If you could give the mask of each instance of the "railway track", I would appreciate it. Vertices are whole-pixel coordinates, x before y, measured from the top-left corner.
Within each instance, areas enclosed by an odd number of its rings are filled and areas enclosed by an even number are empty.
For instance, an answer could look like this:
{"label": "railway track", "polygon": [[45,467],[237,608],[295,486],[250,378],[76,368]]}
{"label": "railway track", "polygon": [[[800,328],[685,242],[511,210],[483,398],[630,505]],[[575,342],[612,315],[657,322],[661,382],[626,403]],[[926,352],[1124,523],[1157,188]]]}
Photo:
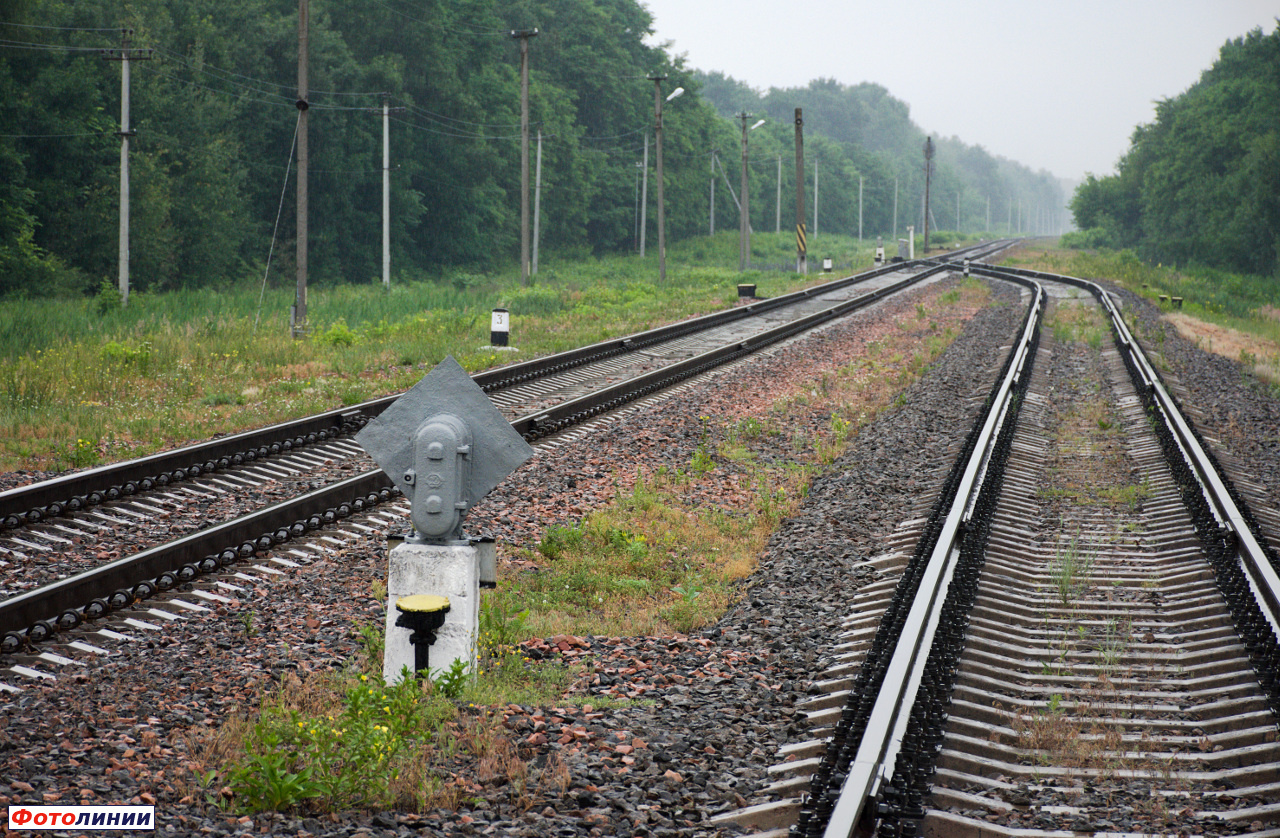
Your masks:
{"label": "railway track", "polygon": [[[376,515],[381,519],[355,527],[380,526],[403,517],[402,507],[377,513],[378,505],[396,501],[397,493],[347,436],[395,401],[392,396],[326,414],[0,493],[0,568],[8,581],[0,605],[1,654],[39,657],[38,644],[89,621],[113,615],[122,620],[169,619],[144,603],[154,594],[188,588],[199,576],[232,592],[256,573],[278,573],[310,560],[307,552],[288,549],[291,539],[324,537],[324,529],[353,516]],[[942,264],[919,262],[887,267],[772,300],[758,300],[728,311],[477,375],[476,380],[525,437],[531,441],[565,433],[623,405],[870,304],[946,270]],[[248,501],[263,507],[258,513],[226,515]],[[16,672],[26,678],[33,677],[29,659]],[[971,251],[974,257],[1000,248],[999,243]],[[201,605],[183,598],[180,609]],[[109,542],[124,534],[123,545]]]}
{"label": "railway track", "polygon": [[[977,268],[981,274],[1025,284],[1030,313],[1024,333],[930,516],[903,526],[895,549],[871,561],[880,577],[854,598],[841,643],[807,708],[815,738],[786,747],[773,791],[785,799],[724,817],[744,824],[796,823],[775,833],[810,836],[907,836],[1280,834],[1280,770],[1276,558],[1261,529],[1133,339],[1112,299],[1090,282],[1022,271]],[[1048,333],[1036,324],[1043,308],[1053,324]]]}
{"label": "railway track", "polygon": [[[967,500],[963,465],[953,483],[961,503],[953,536],[944,534],[953,510],[919,496],[879,555],[864,564],[880,575],[852,600],[844,637],[806,710],[813,739],[785,747],[789,760],[775,767],[771,822],[801,819],[795,834],[970,835],[1276,835],[1276,769],[1273,626],[1248,604],[1269,597],[1265,565],[1251,582],[1239,550],[1266,555],[1263,537],[1212,463],[1170,468],[1167,455],[1205,445],[1173,416],[1153,422],[1176,405],[1152,368],[1123,354],[1132,340],[1125,335],[1114,350],[1097,305],[1082,285],[1000,271],[987,274],[999,281],[1038,281],[1047,288],[1040,345],[1026,348],[1017,382],[993,387],[988,398],[1018,422],[990,432],[1006,451],[979,455],[971,481],[981,486],[1005,464],[1003,481],[985,501]],[[161,624],[192,608],[267,618],[265,578],[341,552],[351,540],[401,525],[404,507],[393,498],[369,507],[366,494],[317,513],[321,525],[293,545],[283,542],[177,585],[153,600],[123,591],[129,602],[49,643],[34,642],[26,628],[20,652],[3,661],[34,673],[4,672],[18,688],[76,667],[58,660],[68,654],[90,663],[113,643],[94,640],[93,628],[149,640],[109,659],[141,663]],[[899,686],[892,721],[863,727],[895,733],[866,774],[868,792],[845,801],[852,770],[837,768],[825,782],[816,774],[840,734],[856,757],[862,741],[844,720],[848,695],[879,695],[857,685],[903,578],[929,575],[909,564],[924,541],[962,566],[950,576],[975,602],[971,611],[916,620],[908,603],[900,623],[940,637],[951,660],[937,663],[922,643],[909,656],[934,704],[912,703]],[[510,409],[549,448],[584,425],[554,426],[559,400],[533,378],[518,383],[537,392],[535,410]],[[331,459],[341,472],[342,436],[301,448],[308,456],[271,478],[282,495],[314,479],[300,469],[307,459]],[[7,713],[30,707],[38,719],[63,701],[48,687],[2,698]],[[701,778],[677,750],[670,766],[710,793],[728,772]],[[297,620],[330,632],[323,612],[308,604]],[[742,654],[776,668],[774,647],[757,645]],[[747,807],[711,823],[765,821]],[[617,809],[619,799],[597,778],[600,762],[586,776]],[[635,783],[663,796],[661,769]],[[751,626],[780,616],[753,602]],[[199,635],[202,625],[227,621],[185,621],[185,633]],[[23,776],[41,789],[40,770],[25,766]],[[255,538],[247,532],[230,539],[237,551]],[[582,402],[565,408],[568,418],[592,409]],[[1207,486],[1211,501],[1186,503]],[[575,790],[576,806],[596,817]],[[119,735],[143,738],[136,725]],[[578,380],[579,396],[595,389]],[[788,636],[764,634],[772,645]],[[340,528],[323,521],[331,510]]]}

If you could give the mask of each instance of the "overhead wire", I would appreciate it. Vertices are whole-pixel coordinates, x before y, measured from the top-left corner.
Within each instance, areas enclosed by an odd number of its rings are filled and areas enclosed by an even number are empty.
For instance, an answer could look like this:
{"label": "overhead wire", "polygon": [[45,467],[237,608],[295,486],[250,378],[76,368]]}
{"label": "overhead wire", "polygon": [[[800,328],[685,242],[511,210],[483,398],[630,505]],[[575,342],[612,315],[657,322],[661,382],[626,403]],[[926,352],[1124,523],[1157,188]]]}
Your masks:
{"label": "overhead wire", "polygon": [[97,28],[71,27],[63,27],[43,25],[27,24],[12,22],[0,22],[0,26],[58,31],[83,32],[107,32],[118,33],[127,27]]}
{"label": "overhead wire", "polygon": [[96,131],[94,132],[58,134],[0,134],[0,138],[19,139],[69,138],[93,136],[107,136],[116,134],[118,132],[110,131]]}
{"label": "overhead wire", "polygon": [[106,47],[77,47],[64,45],[48,44],[0,39],[0,48],[21,49],[32,51],[63,52],[103,52]]}

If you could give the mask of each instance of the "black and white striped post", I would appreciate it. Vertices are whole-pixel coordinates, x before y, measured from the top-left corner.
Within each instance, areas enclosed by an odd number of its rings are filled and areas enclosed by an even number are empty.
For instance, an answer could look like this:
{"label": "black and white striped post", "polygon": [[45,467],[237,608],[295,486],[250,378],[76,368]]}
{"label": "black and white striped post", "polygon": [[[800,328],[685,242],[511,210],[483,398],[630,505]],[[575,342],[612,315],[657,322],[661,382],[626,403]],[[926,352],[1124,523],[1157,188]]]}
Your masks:
{"label": "black and white striped post", "polygon": [[508,345],[510,329],[510,318],[508,310],[501,308],[494,308],[491,314],[491,334],[490,339],[491,345],[504,347]]}

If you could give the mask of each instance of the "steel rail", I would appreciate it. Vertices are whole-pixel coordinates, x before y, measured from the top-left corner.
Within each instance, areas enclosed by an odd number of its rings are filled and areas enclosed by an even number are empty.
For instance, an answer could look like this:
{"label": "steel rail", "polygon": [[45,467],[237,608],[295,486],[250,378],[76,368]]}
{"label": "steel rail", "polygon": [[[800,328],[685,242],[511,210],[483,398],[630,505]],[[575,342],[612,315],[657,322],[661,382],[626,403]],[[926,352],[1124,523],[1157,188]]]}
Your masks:
{"label": "steel rail", "polygon": [[1205,447],[1131,332],[1111,294],[1098,284],[1088,280],[1042,272],[1002,267],[983,269],[992,272],[1054,281],[1090,290],[1106,309],[1121,351],[1127,353],[1140,373],[1143,387],[1150,393],[1182,452],[1185,463],[1195,476],[1216,518],[1234,537],[1238,561],[1254,589],[1255,597],[1276,638],[1280,643],[1280,574],[1262,542],[1251,515],[1247,515],[1229,481]]}
{"label": "steel rail", "polygon": [[[353,487],[364,493],[387,492],[392,483],[380,470],[372,470],[330,486],[204,530],[0,602],[0,632],[5,632],[3,649],[10,652],[28,640],[41,640],[55,632],[59,622],[74,626],[95,600],[102,601],[114,587],[125,587],[110,605],[118,611],[149,592],[138,587],[154,584],[139,580],[184,572],[187,581],[200,573],[213,572],[226,564],[301,535],[314,527],[297,528],[320,507],[329,509]],[[925,268],[900,281],[744,339],[544,411],[522,417],[510,424],[530,440],[545,436],[781,340],[878,301],[951,266],[921,260],[917,263],[903,263],[862,275],[862,279],[897,271]],[[790,295],[793,303],[832,288],[832,284]],[[348,418],[360,405],[340,413]],[[841,288],[851,283],[844,281],[834,284]]]}
{"label": "steel rail", "polygon": [[605,411],[617,408],[629,401],[668,387],[677,382],[742,356],[758,351],[762,348],[879,301],[947,268],[944,264],[931,267],[877,290],[837,304],[725,346],[714,349],[595,392],[515,420],[511,426],[530,440],[556,432]]}
{"label": "steel rail", "polygon": [[[131,605],[141,594],[133,589],[142,580],[161,578],[165,573],[175,573],[175,582],[157,587],[170,587],[205,572],[212,572],[233,562],[253,557],[256,553],[340,519],[372,502],[370,494],[387,501],[393,494],[391,480],[379,471],[367,472],[175,540],[114,561],[0,602],[0,632],[12,632],[32,627],[43,620],[57,619],[115,591],[128,590],[125,600],[113,606],[115,610]],[[203,567],[190,567],[200,561],[213,562]]]}
{"label": "steel rail", "polygon": [[993,400],[979,421],[981,429],[963,472],[952,505],[947,512],[939,535],[929,557],[901,633],[897,638],[861,741],[845,773],[838,799],[825,828],[824,838],[849,838],[872,813],[867,811],[868,804],[879,796],[883,785],[892,777],[908,723],[918,695],[925,666],[959,556],[958,544],[972,515],[973,504],[997,437],[1011,415],[1009,409],[1016,387],[1025,372],[1032,340],[1039,327],[1045,296],[1040,283],[1025,283],[1034,288],[1034,297],[1022,333],[1012,352],[1013,358]]}
{"label": "steel rail", "polygon": [[[1280,679],[1275,672],[1280,655],[1276,640],[1280,635],[1280,586],[1273,554],[1261,544],[1256,523],[1203,443],[1131,333],[1111,295],[1097,283],[1050,273],[1000,267],[974,266],[972,271],[994,278],[1023,283],[1053,281],[1089,290],[1108,314],[1117,348],[1126,355],[1134,384],[1144,390],[1170,440],[1165,450],[1172,463],[1177,459],[1191,477],[1183,485],[1198,486],[1208,514],[1201,516],[1196,528],[1210,553],[1221,544],[1231,553],[1226,567],[1215,563],[1215,577],[1228,602],[1273,710],[1280,712]],[[924,815],[923,810],[893,810],[903,800],[902,789],[887,788],[894,805],[886,805],[885,785],[899,773],[896,763],[911,724],[920,724],[912,717],[925,666],[935,651],[930,648],[941,617],[941,605],[958,557],[957,536],[965,530],[977,496],[965,501],[961,490],[949,510],[943,532],[931,554],[926,576],[915,596],[864,733],[823,832],[824,838],[841,838],[873,832],[882,814],[914,820]],[[981,485],[987,454],[965,463],[965,486]],[[920,777],[920,763],[927,763],[926,774],[933,773],[930,759],[913,757],[907,769]],[[1007,399],[987,416],[984,437],[995,413],[1008,414],[1009,404]],[[1247,591],[1234,581],[1237,571],[1248,581]],[[1260,640],[1256,632],[1261,625],[1267,631]],[[1189,509],[1196,504],[1185,496]],[[916,834],[911,826],[905,834]]]}

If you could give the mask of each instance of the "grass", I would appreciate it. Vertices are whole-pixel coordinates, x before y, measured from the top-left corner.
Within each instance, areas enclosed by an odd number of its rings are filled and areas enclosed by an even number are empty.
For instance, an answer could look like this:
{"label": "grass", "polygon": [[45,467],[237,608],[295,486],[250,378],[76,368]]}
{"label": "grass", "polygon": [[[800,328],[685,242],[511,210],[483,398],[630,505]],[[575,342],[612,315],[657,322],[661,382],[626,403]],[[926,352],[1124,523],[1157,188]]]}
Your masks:
{"label": "grass", "polygon": [[1078,536],[1065,545],[1059,545],[1050,564],[1050,575],[1059,599],[1065,607],[1088,589],[1093,565],[1093,559],[1090,553],[1081,551]]}
{"label": "grass", "polygon": [[[831,275],[752,271],[737,273],[737,235],[728,233],[709,239],[687,240],[669,248],[667,282],[657,281],[656,259],[619,256],[575,261],[547,259],[529,287],[521,287],[514,274],[484,275],[454,271],[436,277],[402,273],[387,292],[380,284],[312,286],[309,296],[310,338],[293,340],[286,324],[293,286],[268,289],[260,309],[260,278],[244,277],[220,289],[132,295],[125,311],[94,298],[36,305],[22,300],[0,301],[0,470],[63,470],[138,456],[170,446],[344,406],[409,388],[448,354],[471,372],[654,327],[734,304],[738,281],[756,282],[760,296],[775,296],[829,279]],[[824,246],[843,264],[871,267],[872,247],[848,237],[824,235]],[[760,262],[786,261],[795,239],[778,233],[753,236],[753,257]],[[488,349],[490,310],[503,306],[511,312],[511,342],[519,354]]]}

